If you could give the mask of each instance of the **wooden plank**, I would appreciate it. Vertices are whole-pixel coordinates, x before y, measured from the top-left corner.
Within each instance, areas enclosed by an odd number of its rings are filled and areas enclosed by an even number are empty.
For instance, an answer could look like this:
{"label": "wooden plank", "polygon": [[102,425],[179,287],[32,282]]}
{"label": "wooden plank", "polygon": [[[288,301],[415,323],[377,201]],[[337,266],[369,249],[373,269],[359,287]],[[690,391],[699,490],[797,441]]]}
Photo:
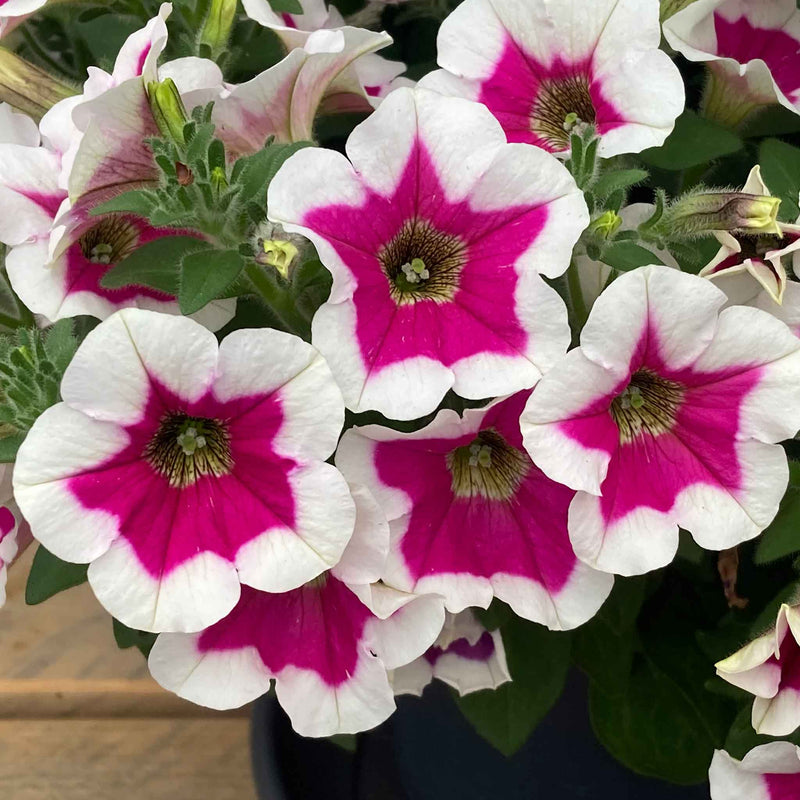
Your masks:
{"label": "wooden plank", "polygon": [[255,800],[255,793],[250,771],[250,755],[247,724],[242,719],[166,720],[127,720],[46,720],[0,721],[0,796],[17,800],[166,800]]}

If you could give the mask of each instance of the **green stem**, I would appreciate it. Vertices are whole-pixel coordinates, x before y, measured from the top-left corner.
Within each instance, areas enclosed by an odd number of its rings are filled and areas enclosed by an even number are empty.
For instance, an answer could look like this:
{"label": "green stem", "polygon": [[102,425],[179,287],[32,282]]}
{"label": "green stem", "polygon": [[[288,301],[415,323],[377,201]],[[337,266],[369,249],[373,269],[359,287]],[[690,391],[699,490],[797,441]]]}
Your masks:
{"label": "green stem", "polygon": [[308,333],[308,321],[299,313],[289,292],[283,290],[276,282],[272,281],[260,266],[251,262],[245,267],[245,272],[255,288],[257,292],[288,331],[300,336]]}
{"label": "green stem", "polygon": [[573,314],[574,332],[574,338],[577,339],[588,318],[589,313],[584,299],[577,268],[573,262],[568,269],[566,274],[571,310]]}

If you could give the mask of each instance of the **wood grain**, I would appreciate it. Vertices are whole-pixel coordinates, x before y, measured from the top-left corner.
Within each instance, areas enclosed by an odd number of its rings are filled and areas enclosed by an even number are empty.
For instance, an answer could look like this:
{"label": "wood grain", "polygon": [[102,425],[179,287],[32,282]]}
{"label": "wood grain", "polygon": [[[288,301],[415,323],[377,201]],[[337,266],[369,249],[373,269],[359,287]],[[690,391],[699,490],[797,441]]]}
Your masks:
{"label": "wood grain", "polygon": [[24,585],[33,553],[31,548],[9,572],[8,602],[0,612],[0,797],[12,800],[162,800],[255,800],[250,765],[248,708],[223,715],[191,704],[165,691],[150,678],[144,659],[137,649],[121,651],[115,645],[110,619],[86,585],[69,590],[36,607],[24,604]]}

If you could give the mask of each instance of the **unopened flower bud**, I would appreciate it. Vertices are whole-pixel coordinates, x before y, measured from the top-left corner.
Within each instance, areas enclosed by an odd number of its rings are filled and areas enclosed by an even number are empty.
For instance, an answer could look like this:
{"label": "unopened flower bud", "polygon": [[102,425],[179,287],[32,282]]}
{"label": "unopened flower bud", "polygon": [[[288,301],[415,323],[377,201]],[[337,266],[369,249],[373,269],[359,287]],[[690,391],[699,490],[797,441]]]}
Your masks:
{"label": "unopened flower bud", "polygon": [[179,161],[175,163],[175,167],[178,183],[182,186],[188,186],[194,183],[194,175],[190,168],[185,164]]}
{"label": "unopened flower bud", "polygon": [[780,235],[781,230],[777,221],[777,215],[781,200],[776,197],[738,192],[718,192],[688,195],[675,202],[661,220],[658,226],[664,228],[670,236],[693,236],[716,231],[725,231],[752,234],[771,234]]}
{"label": "unopened flower bud", "polygon": [[72,87],[56,79],[47,72],[28,62],[4,48],[0,48],[0,100],[29,115],[37,121],[56,103],[77,93]]}
{"label": "unopened flower bud", "polygon": [[664,21],[693,3],[696,0],[660,0],[660,18],[662,22]]}
{"label": "unopened flower bud", "polygon": [[206,45],[211,49],[213,55],[217,55],[225,50],[235,17],[237,6],[237,0],[212,0],[209,11],[199,37],[199,43]]}
{"label": "unopened flower bud", "polygon": [[608,210],[590,224],[589,230],[597,234],[604,239],[610,238],[619,228],[622,223],[622,219],[617,213],[612,210]]}
{"label": "unopened flower bud", "polygon": [[153,117],[160,131],[164,137],[180,145],[185,145],[184,126],[189,120],[184,104],[176,85],[170,77],[162,81],[152,81],[147,84],[147,92]]}
{"label": "unopened flower bud", "polygon": [[211,184],[215,191],[220,192],[228,188],[229,184],[226,172],[224,168],[219,166],[212,169],[210,179]]}

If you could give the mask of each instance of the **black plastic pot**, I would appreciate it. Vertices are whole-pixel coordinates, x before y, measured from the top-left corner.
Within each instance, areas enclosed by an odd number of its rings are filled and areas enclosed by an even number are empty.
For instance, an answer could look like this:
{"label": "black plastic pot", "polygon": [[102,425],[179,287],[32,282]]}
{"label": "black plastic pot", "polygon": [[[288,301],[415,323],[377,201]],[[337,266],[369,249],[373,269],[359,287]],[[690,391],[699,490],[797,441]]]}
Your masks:
{"label": "black plastic pot", "polygon": [[294,734],[289,723],[271,695],[256,704],[253,720],[253,761],[260,800],[440,800],[606,800],[709,800],[709,786],[679,787],[631,773],[612,758],[595,739],[589,724],[585,678],[573,674],[562,698],[519,752],[508,760],[479,737],[456,708],[445,686],[430,685],[423,698],[399,697],[398,710],[383,726],[359,737],[355,754],[326,741],[305,739]]}

